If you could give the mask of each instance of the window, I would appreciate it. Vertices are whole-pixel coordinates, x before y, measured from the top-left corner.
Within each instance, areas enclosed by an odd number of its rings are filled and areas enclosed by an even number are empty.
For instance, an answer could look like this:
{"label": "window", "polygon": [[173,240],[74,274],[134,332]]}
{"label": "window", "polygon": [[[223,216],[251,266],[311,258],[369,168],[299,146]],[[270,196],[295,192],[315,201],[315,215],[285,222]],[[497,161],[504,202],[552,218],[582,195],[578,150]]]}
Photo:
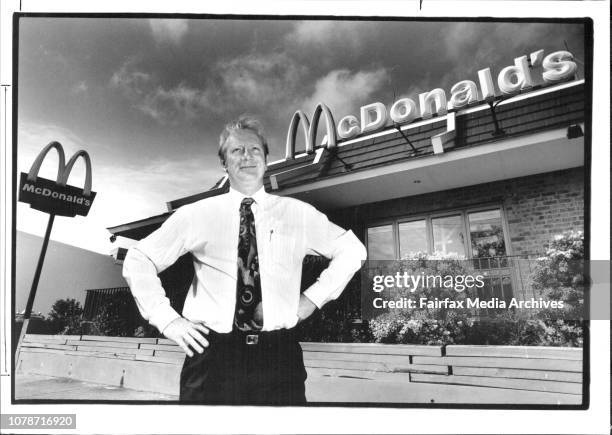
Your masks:
{"label": "window", "polygon": [[[439,213],[411,218],[399,219],[389,223],[369,226],[367,232],[368,260],[387,260],[408,258],[419,252],[431,253],[438,252],[463,258],[471,258],[476,260],[480,266],[474,265],[479,268],[493,268],[492,264],[493,259],[505,258],[507,254],[503,222],[502,211],[500,207],[488,207],[490,208],[468,209],[445,213]],[[498,261],[497,267],[506,267]]]}
{"label": "window", "polygon": [[411,256],[411,254],[418,252],[428,252],[428,246],[426,234],[426,219],[419,220],[399,223],[398,227],[399,235],[399,240],[400,258],[405,258]]}
{"label": "window", "polygon": [[468,214],[472,252],[472,257],[487,257],[506,256],[506,251],[501,220],[501,214],[499,209],[487,211],[470,213]]}
{"label": "window", "polygon": [[465,239],[463,233],[463,229],[462,216],[457,215],[455,216],[451,216],[432,219],[433,239],[434,252],[439,252],[464,258],[466,252],[464,244]]}
{"label": "window", "polygon": [[368,252],[372,255],[372,259],[381,260],[391,260],[395,259],[395,252],[393,232],[393,225],[386,225],[382,226],[368,228]]}
{"label": "window", "polygon": [[[392,260],[413,258],[417,252],[431,254],[437,252],[465,259],[469,269],[480,271],[484,276],[485,285],[477,290],[477,296],[483,299],[499,298],[508,301],[513,294],[512,262],[508,259],[502,211],[501,207],[480,207],[399,219],[379,225],[372,225],[367,228],[368,260]],[[490,314],[488,310],[482,310],[481,314],[485,315]]]}

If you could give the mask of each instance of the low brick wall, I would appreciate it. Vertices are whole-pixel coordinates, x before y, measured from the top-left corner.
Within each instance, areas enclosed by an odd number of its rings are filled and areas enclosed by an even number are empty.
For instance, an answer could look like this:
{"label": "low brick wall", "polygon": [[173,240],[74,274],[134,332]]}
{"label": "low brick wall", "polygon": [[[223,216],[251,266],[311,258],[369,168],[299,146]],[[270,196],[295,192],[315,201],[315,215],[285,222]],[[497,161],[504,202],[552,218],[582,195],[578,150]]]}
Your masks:
{"label": "low brick wall", "polygon": [[[305,363],[309,377],[323,376],[341,378],[351,378],[402,383],[424,383],[471,386],[558,394],[566,401],[580,403],[582,391],[582,365],[583,350],[578,348],[529,347],[517,346],[472,346],[458,345],[440,346],[340,343],[310,343],[302,343]],[[25,338],[17,368],[18,372],[70,378],[146,391],[177,395],[181,368],[185,353],[168,339],[85,336],[50,336],[29,334]],[[368,400],[356,397],[354,402],[367,402]]]}

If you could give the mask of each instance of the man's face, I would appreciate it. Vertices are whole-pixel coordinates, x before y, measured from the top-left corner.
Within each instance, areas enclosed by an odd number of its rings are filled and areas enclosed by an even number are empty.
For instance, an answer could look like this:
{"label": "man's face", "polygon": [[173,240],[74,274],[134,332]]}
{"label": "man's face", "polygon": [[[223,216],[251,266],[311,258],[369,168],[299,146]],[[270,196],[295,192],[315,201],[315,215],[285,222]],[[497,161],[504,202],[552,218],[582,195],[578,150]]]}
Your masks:
{"label": "man's face", "polygon": [[251,186],[254,184],[263,185],[263,178],[266,168],[266,160],[264,148],[258,136],[250,130],[238,130],[231,133],[224,144],[225,163],[227,171],[232,187],[241,190],[241,186]]}

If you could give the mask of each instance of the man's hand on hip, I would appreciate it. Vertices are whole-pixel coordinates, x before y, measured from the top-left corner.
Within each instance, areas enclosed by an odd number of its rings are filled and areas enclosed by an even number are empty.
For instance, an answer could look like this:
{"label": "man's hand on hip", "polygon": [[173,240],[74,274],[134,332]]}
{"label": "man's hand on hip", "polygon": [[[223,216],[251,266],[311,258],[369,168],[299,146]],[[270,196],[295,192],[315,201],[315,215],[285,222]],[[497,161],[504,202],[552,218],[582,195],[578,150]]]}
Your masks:
{"label": "man's hand on hip", "polygon": [[300,323],[306,319],[316,310],[316,306],[308,297],[301,293],[298,308],[298,315],[299,319],[298,323]]}
{"label": "man's hand on hip", "polygon": [[164,335],[178,344],[185,352],[190,357],[194,356],[191,348],[201,354],[204,350],[204,348],[208,347],[209,343],[205,337],[210,331],[200,323],[193,322],[181,317],[179,317],[172,321],[163,331]]}

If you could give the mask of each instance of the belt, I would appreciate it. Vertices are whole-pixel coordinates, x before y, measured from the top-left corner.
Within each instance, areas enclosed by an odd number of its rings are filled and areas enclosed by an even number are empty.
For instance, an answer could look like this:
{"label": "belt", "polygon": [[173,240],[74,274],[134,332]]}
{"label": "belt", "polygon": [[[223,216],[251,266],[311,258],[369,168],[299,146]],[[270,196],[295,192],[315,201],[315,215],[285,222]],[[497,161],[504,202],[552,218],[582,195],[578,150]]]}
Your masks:
{"label": "belt", "polygon": [[280,344],[296,340],[295,329],[278,329],[280,330],[266,331],[247,331],[245,332],[237,330],[229,333],[218,333],[211,330],[209,336],[214,344],[216,342],[232,343],[236,345],[255,346]]}

